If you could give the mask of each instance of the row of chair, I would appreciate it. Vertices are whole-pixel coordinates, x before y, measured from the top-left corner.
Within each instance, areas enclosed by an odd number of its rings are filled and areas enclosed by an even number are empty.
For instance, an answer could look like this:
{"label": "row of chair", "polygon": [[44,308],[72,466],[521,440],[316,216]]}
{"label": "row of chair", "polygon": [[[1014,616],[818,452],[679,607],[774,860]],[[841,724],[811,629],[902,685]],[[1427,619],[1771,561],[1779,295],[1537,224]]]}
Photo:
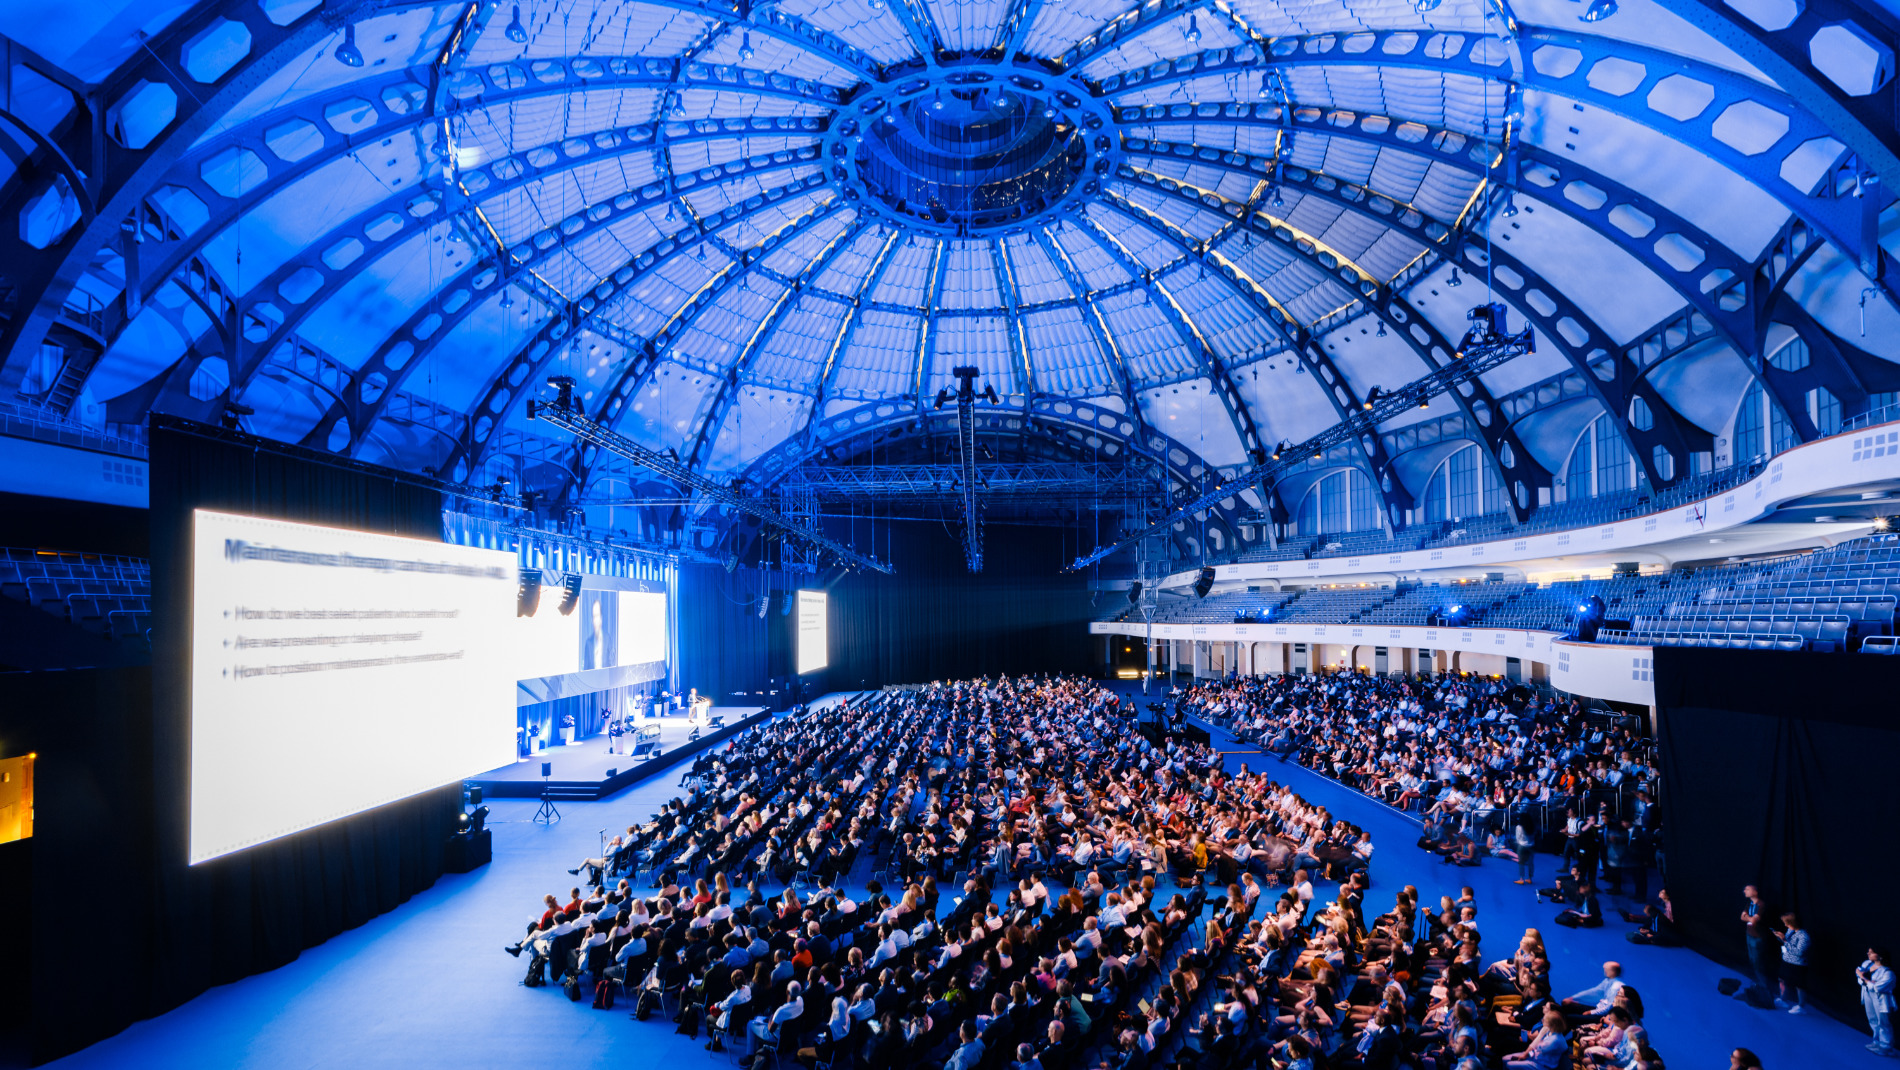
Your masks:
{"label": "row of chair", "polygon": [[1895,617],[1897,598],[1892,595],[1854,595],[1806,598],[1794,597],[1760,598],[1721,598],[1705,601],[1671,604],[1668,612],[1673,616],[1713,616],[1784,615],[1799,614],[1844,615],[1851,621],[1891,626]]}
{"label": "row of chair", "polygon": [[1663,645],[1722,647],[1741,649],[1799,651],[1808,648],[1808,641],[1798,635],[1784,634],[1738,634],[1674,629],[1648,632],[1640,634],[1625,631],[1604,629],[1598,633],[1597,642],[1605,644],[1650,646]]}

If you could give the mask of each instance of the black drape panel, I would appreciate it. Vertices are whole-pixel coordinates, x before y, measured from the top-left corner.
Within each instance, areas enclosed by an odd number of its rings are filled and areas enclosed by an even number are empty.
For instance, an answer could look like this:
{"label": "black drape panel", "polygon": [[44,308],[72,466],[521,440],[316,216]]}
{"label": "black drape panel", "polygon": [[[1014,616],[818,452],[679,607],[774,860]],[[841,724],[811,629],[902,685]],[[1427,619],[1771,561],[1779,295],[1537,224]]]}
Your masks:
{"label": "black drape panel", "polygon": [[1815,938],[1809,961],[1810,992],[1848,1022],[1860,1023],[1853,971],[1867,947],[1893,941],[1892,897],[1900,882],[1900,854],[1892,849],[1900,808],[1894,780],[1900,767],[1900,725],[1895,718],[1900,658],[1658,647],[1655,662],[1668,887],[1688,943],[1719,961],[1745,969],[1741,889],[1751,883],[1758,885],[1771,911],[1795,910]]}
{"label": "black drape panel", "polygon": [[[189,754],[189,609],[191,513],[202,508],[432,539],[440,538],[440,493],[390,472],[344,465],[292,447],[230,436],[160,417],[152,427],[150,518],[154,614],[152,668],[21,675],[6,684],[7,721],[21,720],[41,754],[34,858],[33,1044],[36,1060],[63,1054],[186,1001],[207,988],[287,963],[307,948],[397,905],[441,875],[444,838],[453,828],[461,788],[458,783],[195,867],[187,865]],[[99,909],[100,938],[89,948],[74,944],[73,910],[85,911],[99,888],[111,890]]]}
{"label": "black drape panel", "polygon": [[[717,565],[682,562],[679,568],[677,659],[679,688],[696,689],[719,705],[764,705],[750,697],[766,688],[770,673],[768,662],[768,630],[780,613],[776,596],[765,619],[758,615],[759,598],[769,592],[767,581],[758,570],[741,568],[730,572]],[[747,698],[735,699],[742,692]]]}
{"label": "black drape panel", "polygon": [[1089,594],[1084,576],[1061,573],[1069,549],[1064,530],[1046,527],[990,525],[985,532],[985,568],[980,574],[969,574],[955,527],[933,521],[878,521],[878,553],[890,557],[896,574],[887,576],[866,570],[850,574],[829,588],[830,668],[822,677],[824,688],[838,690],[1003,673],[1088,671]]}

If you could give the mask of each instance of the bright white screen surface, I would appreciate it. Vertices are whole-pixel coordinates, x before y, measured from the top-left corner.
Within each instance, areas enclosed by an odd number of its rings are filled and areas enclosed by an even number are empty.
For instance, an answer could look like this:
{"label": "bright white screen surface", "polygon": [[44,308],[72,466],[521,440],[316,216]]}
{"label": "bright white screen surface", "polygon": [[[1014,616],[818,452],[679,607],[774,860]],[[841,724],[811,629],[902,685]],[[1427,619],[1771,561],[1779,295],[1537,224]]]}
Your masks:
{"label": "bright white screen surface", "polygon": [[535,614],[529,617],[516,616],[512,602],[508,624],[509,649],[513,667],[511,679],[522,680],[575,673],[581,670],[581,635],[583,618],[578,608],[565,616],[558,611],[563,592],[559,586],[542,585]]}
{"label": "bright white screen surface", "polygon": [[195,515],[192,587],[190,863],[195,864],[425,791],[514,761],[516,710],[506,629],[516,610],[516,556],[502,552],[198,510]]}
{"label": "bright white screen surface", "polygon": [[615,664],[625,666],[667,661],[667,609],[665,593],[627,591],[618,593],[618,657]]}
{"label": "bright white screen surface", "polygon": [[797,634],[796,653],[797,673],[802,674],[825,668],[828,664],[827,609],[827,596],[823,591],[801,590],[797,592]]}

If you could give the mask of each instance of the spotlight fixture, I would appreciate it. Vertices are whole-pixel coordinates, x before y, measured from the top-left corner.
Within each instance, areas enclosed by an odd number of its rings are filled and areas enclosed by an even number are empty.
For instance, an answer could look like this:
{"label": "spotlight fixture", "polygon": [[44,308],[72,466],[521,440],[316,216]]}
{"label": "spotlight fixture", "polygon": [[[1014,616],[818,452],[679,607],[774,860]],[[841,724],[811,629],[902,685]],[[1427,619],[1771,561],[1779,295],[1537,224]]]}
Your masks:
{"label": "spotlight fixture", "polygon": [[1421,15],[1426,14],[1436,9],[1441,4],[1442,0],[1413,0],[1413,6],[1416,12]]}
{"label": "spotlight fixture", "polygon": [[507,39],[517,44],[525,44],[529,41],[528,34],[521,21],[520,4],[514,4],[512,10],[512,19],[504,32]]}
{"label": "spotlight fixture", "polygon": [[1190,13],[1188,24],[1184,37],[1191,44],[1198,43],[1201,39],[1201,33],[1198,27],[1196,14]]}
{"label": "spotlight fixture", "polygon": [[1361,407],[1366,411],[1370,411],[1376,402],[1386,395],[1383,388],[1375,385],[1371,387]]}
{"label": "spotlight fixture", "polygon": [[1588,23],[1593,23],[1605,20],[1615,14],[1618,10],[1617,0],[1591,0],[1589,6],[1579,20]]}
{"label": "spotlight fixture", "polygon": [[1271,455],[1272,459],[1276,461],[1280,459],[1283,452],[1288,448],[1288,444],[1283,441],[1276,445]]}
{"label": "spotlight fixture", "polygon": [[1263,72],[1258,92],[1258,96],[1262,99],[1269,99],[1271,95],[1271,84],[1269,74]]}
{"label": "spotlight fixture", "polygon": [[355,42],[354,23],[345,26],[343,42],[333,51],[334,58],[347,67],[360,68],[364,66],[365,59]]}
{"label": "spotlight fixture", "polygon": [[1463,280],[1458,269],[1454,266],[1450,272],[1447,282],[1447,286],[1452,287],[1462,286]]}
{"label": "spotlight fixture", "polygon": [[750,43],[749,31],[742,33],[742,42],[739,51],[739,58],[744,62],[749,62],[755,58],[756,53]]}
{"label": "spotlight fixture", "polygon": [[686,116],[686,110],[684,106],[682,96],[677,92],[672,95],[670,110],[672,116],[677,119],[684,119]]}
{"label": "spotlight fixture", "polygon": [[1376,336],[1382,338],[1387,336],[1387,327],[1383,320],[1381,320],[1377,328]]}

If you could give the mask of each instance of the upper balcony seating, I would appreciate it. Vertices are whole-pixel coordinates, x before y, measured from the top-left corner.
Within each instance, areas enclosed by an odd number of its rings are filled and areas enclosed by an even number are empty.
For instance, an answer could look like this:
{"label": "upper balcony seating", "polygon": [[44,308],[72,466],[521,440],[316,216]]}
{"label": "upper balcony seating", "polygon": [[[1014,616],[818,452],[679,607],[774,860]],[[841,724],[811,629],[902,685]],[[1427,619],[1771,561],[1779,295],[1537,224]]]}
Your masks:
{"label": "upper balcony seating", "polygon": [[0,547],[0,595],[25,602],[97,634],[113,637],[144,636],[150,628],[150,562],[135,558]]}

